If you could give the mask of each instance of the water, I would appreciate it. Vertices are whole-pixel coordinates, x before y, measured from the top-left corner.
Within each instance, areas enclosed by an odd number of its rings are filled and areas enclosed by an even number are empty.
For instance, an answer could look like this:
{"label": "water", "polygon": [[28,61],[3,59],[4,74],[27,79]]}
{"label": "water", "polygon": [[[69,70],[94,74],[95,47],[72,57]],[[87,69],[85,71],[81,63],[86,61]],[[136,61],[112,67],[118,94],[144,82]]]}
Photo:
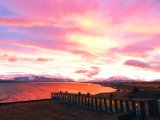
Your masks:
{"label": "water", "polygon": [[108,87],[104,87],[100,85],[96,84],[84,83],[62,83],[44,82],[31,82],[29,83],[0,83],[0,102],[12,102],[21,101],[32,100],[41,99],[50,98],[51,94],[51,92],[56,92],[63,91],[63,92],[67,91],[73,93],[77,93],[79,92],[84,93],[88,93],[95,94],[105,92],[109,93],[110,92],[114,92],[115,90],[115,89]]}

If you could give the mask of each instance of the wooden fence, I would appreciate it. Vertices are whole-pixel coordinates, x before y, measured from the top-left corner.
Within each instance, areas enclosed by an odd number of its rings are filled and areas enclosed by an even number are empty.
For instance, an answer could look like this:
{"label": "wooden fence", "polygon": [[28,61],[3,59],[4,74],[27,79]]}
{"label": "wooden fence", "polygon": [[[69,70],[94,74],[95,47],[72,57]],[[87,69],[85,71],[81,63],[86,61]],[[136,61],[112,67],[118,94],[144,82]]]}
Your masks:
{"label": "wooden fence", "polygon": [[147,115],[151,117],[155,117],[159,116],[159,110],[158,105],[156,100],[136,99],[121,99],[109,97],[101,97],[93,95],[90,95],[90,93],[85,94],[81,94],[80,91],[78,94],[63,92],[58,92],[56,93],[51,93],[51,99],[61,103],[63,103],[78,106],[91,110],[92,110],[109,113],[113,114],[117,114],[125,112],[133,112],[136,117],[140,117],[143,119],[144,119],[148,116]]}

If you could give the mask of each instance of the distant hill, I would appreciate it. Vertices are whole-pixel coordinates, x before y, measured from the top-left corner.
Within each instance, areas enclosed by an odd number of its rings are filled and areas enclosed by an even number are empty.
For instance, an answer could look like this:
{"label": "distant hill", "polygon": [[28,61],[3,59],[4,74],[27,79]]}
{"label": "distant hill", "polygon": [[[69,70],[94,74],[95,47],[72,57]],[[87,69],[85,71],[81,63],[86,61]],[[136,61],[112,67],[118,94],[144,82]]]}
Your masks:
{"label": "distant hill", "polygon": [[138,82],[138,80],[133,79],[123,76],[111,76],[113,77],[109,77],[108,79],[103,79],[99,80],[101,79],[98,80],[94,80],[90,82]]}
{"label": "distant hill", "polygon": [[50,78],[41,76],[33,75],[23,75],[25,76],[16,77],[8,79],[2,80],[4,79],[0,79],[1,84],[3,81],[3,83],[6,82],[75,82],[71,79],[67,79],[59,78]]}

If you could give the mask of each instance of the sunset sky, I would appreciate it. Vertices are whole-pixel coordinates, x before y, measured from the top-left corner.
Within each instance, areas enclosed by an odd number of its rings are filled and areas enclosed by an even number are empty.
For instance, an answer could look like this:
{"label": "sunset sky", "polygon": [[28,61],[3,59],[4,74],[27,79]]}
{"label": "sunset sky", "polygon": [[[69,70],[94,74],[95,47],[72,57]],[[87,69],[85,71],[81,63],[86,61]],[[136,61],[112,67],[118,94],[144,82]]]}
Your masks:
{"label": "sunset sky", "polygon": [[113,76],[124,76],[135,79],[149,80],[160,79],[160,0],[1,0],[0,3],[0,78],[4,78],[16,75],[25,74],[30,74],[43,75],[53,77],[60,77],[71,78],[77,80],[86,79],[88,80],[106,78]]}

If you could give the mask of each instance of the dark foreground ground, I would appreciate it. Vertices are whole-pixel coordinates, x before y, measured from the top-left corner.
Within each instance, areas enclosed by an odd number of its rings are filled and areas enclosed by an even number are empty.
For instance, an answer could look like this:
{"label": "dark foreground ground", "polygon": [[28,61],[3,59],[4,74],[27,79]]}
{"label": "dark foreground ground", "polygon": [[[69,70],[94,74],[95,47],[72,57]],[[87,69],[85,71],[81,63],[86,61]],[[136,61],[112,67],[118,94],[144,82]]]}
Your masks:
{"label": "dark foreground ground", "polygon": [[44,100],[46,101],[42,101],[30,102],[20,103],[4,105],[0,105],[0,120],[116,120],[115,116],[111,115],[108,115],[104,113],[102,113],[86,110],[82,108],[67,105],[63,105],[58,103],[53,103],[53,102],[49,100]]}

